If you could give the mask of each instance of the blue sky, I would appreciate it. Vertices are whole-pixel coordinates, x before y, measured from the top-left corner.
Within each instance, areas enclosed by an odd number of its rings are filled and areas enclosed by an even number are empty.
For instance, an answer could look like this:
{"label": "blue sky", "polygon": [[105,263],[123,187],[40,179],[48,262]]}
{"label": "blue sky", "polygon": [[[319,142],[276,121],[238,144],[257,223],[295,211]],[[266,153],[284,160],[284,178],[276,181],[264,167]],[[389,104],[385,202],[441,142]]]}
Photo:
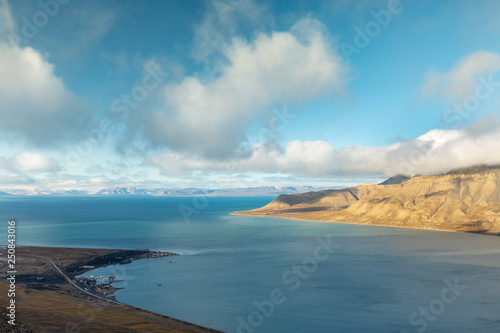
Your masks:
{"label": "blue sky", "polygon": [[426,1],[422,0],[294,1],[223,0],[141,1],[0,0],[0,189],[32,188],[96,190],[116,186],[167,187],[224,187],[308,184],[323,186],[377,181],[393,174],[431,174],[469,165],[499,163],[500,123],[498,105],[500,98],[500,4],[496,1]]}

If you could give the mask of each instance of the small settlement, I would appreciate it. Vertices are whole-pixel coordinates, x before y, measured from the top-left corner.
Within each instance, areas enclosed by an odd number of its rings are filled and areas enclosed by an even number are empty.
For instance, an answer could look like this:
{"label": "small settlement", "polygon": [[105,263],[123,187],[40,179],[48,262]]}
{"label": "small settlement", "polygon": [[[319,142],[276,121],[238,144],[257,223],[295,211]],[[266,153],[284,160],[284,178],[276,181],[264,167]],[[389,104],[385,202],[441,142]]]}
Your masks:
{"label": "small settlement", "polygon": [[[114,276],[97,275],[93,275],[89,276],[81,276],[72,281],[82,288],[94,294],[106,296],[113,292],[113,291],[109,289],[115,289],[111,284],[116,281]],[[136,260],[174,256],[178,256],[179,254],[171,252],[153,251],[147,249],[142,251],[142,253],[124,259],[117,263],[121,265],[130,263]],[[92,265],[84,265],[79,268],[86,270],[97,268]]]}

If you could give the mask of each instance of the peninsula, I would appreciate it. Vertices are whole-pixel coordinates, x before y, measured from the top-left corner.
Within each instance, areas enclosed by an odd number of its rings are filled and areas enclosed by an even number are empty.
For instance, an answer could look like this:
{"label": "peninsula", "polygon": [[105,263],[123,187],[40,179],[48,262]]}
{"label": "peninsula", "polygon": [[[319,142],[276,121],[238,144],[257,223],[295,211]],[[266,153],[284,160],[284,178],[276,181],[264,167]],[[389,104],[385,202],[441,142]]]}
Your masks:
{"label": "peninsula", "polygon": [[294,194],[283,194],[264,207],[248,211],[235,212],[234,214],[257,216],[266,216],[319,221],[415,228],[479,233],[500,235],[500,165],[495,166],[482,166],[453,170],[445,174],[413,177],[395,176],[380,184],[364,184],[351,188]]}
{"label": "peninsula", "polygon": [[[176,253],[144,250],[100,249],[24,246],[16,248],[17,273],[15,279],[16,326],[14,327],[7,323],[5,308],[1,311],[0,332],[17,332],[21,333],[42,332],[158,332],[199,333],[216,333],[220,331],[148,311],[121,303],[109,296],[114,290],[112,286],[105,288],[84,288],[75,277],[87,271],[112,264],[126,263],[136,260],[176,256]],[[8,304],[8,284],[5,263],[0,263],[0,304]]]}

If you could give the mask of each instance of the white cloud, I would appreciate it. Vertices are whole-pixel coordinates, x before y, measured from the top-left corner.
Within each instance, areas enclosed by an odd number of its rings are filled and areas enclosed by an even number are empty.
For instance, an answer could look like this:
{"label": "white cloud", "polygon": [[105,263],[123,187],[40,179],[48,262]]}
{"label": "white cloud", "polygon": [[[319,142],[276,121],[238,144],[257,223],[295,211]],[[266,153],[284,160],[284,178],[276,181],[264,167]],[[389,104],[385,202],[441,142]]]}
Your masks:
{"label": "white cloud", "polygon": [[[0,41],[0,130],[10,133],[20,134],[36,145],[41,145],[72,137],[77,131],[88,119],[82,106],[83,102],[74,96],[65,86],[61,78],[54,74],[54,65],[50,64],[39,52],[30,47],[23,47]],[[10,12],[7,3],[3,0],[0,4],[0,14],[4,17],[10,17]],[[0,31],[11,31],[15,28],[9,19],[5,22],[0,21]]]}
{"label": "white cloud", "polygon": [[229,159],[225,161],[215,161],[198,156],[169,151],[153,155],[146,163],[159,167],[164,175],[176,176],[201,172],[233,173],[238,172],[281,173],[297,176],[318,177],[330,178],[336,176],[371,176],[403,174],[433,174],[448,171],[455,168],[483,164],[500,164],[500,156],[498,152],[498,142],[500,142],[500,121],[489,116],[473,124],[469,128],[461,130],[432,130],[418,138],[384,147],[373,147],[349,146],[338,149],[326,141],[292,141],[287,144],[284,152],[260,143],[253,146],[251,154],[245,157]]}
{"label": "white cloud", "polygon": [[486,81],[492,75],[500,70],[500,55],[485,51],[479,51],[460,59],[453,67],[450,71],[446,72],[430,71],[426,74],[424,83],[422,89],[422,96],[425,97],[444,95],[447,99],[454,101],[459,100],[459,102],[475,92],[476,87],[478,86],[480,76]]}
{"label": "white cloud", "polygon": [[6,38],[7,34],[15,29],[15,24],[11,14],[9,5],[7,1],[8,0],[0,0],[0,40],[2,40],[2,38]]}
{"label": "white cloud", "polygon": [[207,2],[208,5],[207,10],[200,24],[195,26],[194,37],[194,46],[191,54],[196,61],[205,62],[213,55],[220,54],[224,45],[230,42],[233,36],[238,35],[243,26],[247,24],[255,28],[272,22],[272,16],[268,14],[266,9],[262,4],[258,4],[251,0],[233,1],[235,0],[216,0]]}
{"label": "white cloud", "polygon": [[56,172],[59,168],[58,163],[54,159],[49,156],[43,155],[38,153],[30,152],[22,152],[10,157],[0,157],[0,168],[6,170],[20,174],[26,174],[44,172]]}
{"label": "white cloud", "polygon": [[52,172],[58,170],[58,165],[51,157],[47,156],[37,153],[28,152],[24,152],[16,155],[11,159],[10,164],[13,169],[20,172]]}
{"label": "white cloud", "polygon": [[153,143],[180,151],[184,151],[212,157],[225,157],[234,154],[243,138],[245,127],[265,110],[278,103],[299,103],[321,95],[343,92],[347,81],[346,75],[347,66],[337,54],[328,36],[324,36],[322,25],[316,21],[308,19],[297,23],[289,32],[275,32],[271,34],[259,34],[252,43],[236,38],[224,51],[227,61],[219,77],[202,78],[193,76],[185,77],[180,83],[165,86],[163,92],[163,105],[149,112],[142,112],[139,119],[132,119],[131,123],[141,123],[147,136]]}

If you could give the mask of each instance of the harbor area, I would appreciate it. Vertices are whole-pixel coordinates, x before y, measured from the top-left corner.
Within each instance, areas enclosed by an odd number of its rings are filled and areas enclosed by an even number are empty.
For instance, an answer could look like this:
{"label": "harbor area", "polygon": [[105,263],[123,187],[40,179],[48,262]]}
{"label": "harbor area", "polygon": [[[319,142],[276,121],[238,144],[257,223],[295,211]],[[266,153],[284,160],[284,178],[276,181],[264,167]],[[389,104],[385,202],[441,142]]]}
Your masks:
{"label": "harbor area", "polygon": [[83,289],[97,295],[106,297],[116,291],[118,288],[113,287],[111,283],[115,282],[115,276],[106,276],[102,275],[100,276],[92,275],[87,277],[81,276],[72,281]]}

